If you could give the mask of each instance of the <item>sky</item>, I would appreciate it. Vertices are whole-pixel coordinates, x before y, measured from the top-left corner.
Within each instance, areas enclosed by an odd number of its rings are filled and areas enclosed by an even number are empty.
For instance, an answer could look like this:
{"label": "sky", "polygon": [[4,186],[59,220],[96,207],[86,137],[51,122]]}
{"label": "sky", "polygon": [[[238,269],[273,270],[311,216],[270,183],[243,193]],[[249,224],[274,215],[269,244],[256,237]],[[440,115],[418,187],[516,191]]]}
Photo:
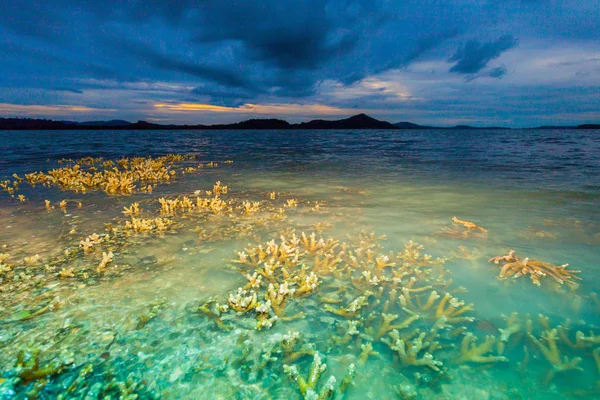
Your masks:
{"label": "sky", "polygon": [[600,122],[600,0],[185,0],[22,0],[0,2],[0,117],[34,117],[81,121],[119,119],[165,123],[228,123],[250,118],[282,118],[292,122],[314,119],[338,119],[361,113],[392,122],[408,121],[421,124],[529,127],[543,125],[565,125]]}

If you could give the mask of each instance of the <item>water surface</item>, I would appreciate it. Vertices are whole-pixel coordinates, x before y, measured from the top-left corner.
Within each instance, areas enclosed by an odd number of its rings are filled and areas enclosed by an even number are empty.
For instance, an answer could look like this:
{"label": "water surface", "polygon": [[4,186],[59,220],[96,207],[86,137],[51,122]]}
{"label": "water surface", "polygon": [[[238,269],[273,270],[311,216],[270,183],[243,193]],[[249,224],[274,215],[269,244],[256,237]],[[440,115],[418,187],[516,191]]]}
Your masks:
{"label": "water surface", "polygon": [[[335,398],[441,398],[528,398],[532,399],[589,398],[599,395],[600,364],[600,304],[594,294],[599,284],[600,230],[600,133],[592,130],[410,131],[134,131],[0,132],[0,180],[75,164],[73,160],[88,156],[108,160],[137,156],[160,156],[171,153],[195,155],[195,159],[175,164],[177,175],[170,183],[158,183],[152,192],[113,197],[97,190],[80,193],[58,187],[21,183],[15,193],[26,196],[23,203],[5,191],[0,196],[0,253],[10,254],[8,264],[23,271],[24,257],[40,255],[23,276],[4,274],[0,296],[1,397],[22,398],[35,392],[41,398],[54,398],[63,392],[74,398],[122,395],[137,392],[140,398],[303,398],[297,384],[284,372],[284,365],[295,366],[305,378],[317,352],[328,367],[314,389],[321,391],[330,376],[336,376],[338,388],[352,363],[356,370],[353,384]],[[410,240],[423,245],[426,254],[445,259],[443,285],[437,277],[433,289],[443,296],[447,292],[474,308],[465,314],[474,321],[459,321],[439,330],[440,349],[431,352],[443,364],[438,372],[427,366],[406,365],[391,346],[389,333],[376,337],[383,313],[399,315],[396,324],[410,316],[398,303],[383,311],[393,284],[372,285],[379,293],[371,299],[363,314],[348,318],[330,311],[349,304],[358,295],[362,270],[356,268],[352,277],[342,278],[323,274],[316,292],[288,301],[286,314],[269,329],[256,330],[257,312],[225,313],[223,327],[198,309],[212,300],[227,305],[229,295],[248,282],[244,275],[256,269],[233,263],[237,252],[304,233],[339,241],[359,249],[359,234],[386,235],[377,254],[399,253]],[[165,234],[123,234],[123,209],[138,201],[145,219],[160,216],[158,198],[206,197],[217,180],[230,189],[219,197],[233,205],[229,215],[182,211],[169,216],[176,225]],[[500,268],[487,259],[505,254],[513,248],[518,255],[581,271],[577,288],[558,284],[546,276],[538,288],[528,277],[498,280]],[[468,331],[482,344],[489,335],[495,342],[483,357],[506,357],[506,361],[480,362],[460,360],[460,347]],[[63,362],[65,367],[40,379],[24,380],[17,356],[30,360],[37,348],[41,365]],[[542,349],[552,328],[564,334],[556,339],[560,358],[582,358],[573,370],[552,364]],[[104,235],[116,226],[115,235],[89,253],[82,252],[78,242],[95,233]],[[408,343],[415,328],[430,333],[436,320],[424,315],[400,332]],[[288,334],[300,334],[296,348],[312,349],[296,359],[283,352],[281,343]],[[514,312],[520,325],[506,342],[500,343],[500,331]],[[105,251],[113,251],[114,259],[103,273],[92,272]],[[484,227],[488,233],[466,230],[451,220],[453,216]],[[358,337],[346,341],[349,321],[360,320]],[[337,283],[351,288],[336,293],[338,302],[327,305]],[[243,201],[260,202],[259,210],[245,214]],[[72,267],[74,276],[57,277],[58,272]],[[314,256],[303,257],[306,268],[313,268]],[[72,256],[51,269],[66,250]],[[61,304],[29,318],[52,302]],[[374,354],[364,356],[364,345],[372,345]],[[395,284],[398,294],[410,280]],[[50,200],[55,208],[47,211],[43,200]],[[65,211],[58,207],[61,200],[68,201]],[[586,340],[575,341],[578,330]],[[399,265],[385,269],[387,276]]]}

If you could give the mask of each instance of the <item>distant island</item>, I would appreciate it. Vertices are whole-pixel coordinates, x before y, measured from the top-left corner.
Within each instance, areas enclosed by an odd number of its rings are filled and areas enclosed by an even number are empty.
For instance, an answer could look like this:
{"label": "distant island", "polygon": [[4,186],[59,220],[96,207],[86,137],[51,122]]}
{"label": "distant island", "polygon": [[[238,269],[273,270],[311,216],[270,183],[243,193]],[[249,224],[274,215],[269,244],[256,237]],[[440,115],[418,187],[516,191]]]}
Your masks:
{"label": "distant island", "polygon": [[[292,130],[361,129],[377,129],[414,130],[434,129],[463,130],[485,130],[512,129],[504,127],[477,127],[466,125],[460,125],[449,127],[439,127],[415,124],[410,122],[404,122],[392,123],[375,119],[365,114],[359,114],[348,118],[337,120],[325,120],[319,119],[293,124],[281,119],[252,119],[230,124],[202,125],[190,125],[158,124],[145,121],[131,122],[120,120],[79,122],[67,121],[57,121],[45,119],[19,118],[0,118],[0,130],[99,130],[103,129],[120,130]],[[586,124],[575,126],[544,126],[530,129],[600,129],[600,124]]]}

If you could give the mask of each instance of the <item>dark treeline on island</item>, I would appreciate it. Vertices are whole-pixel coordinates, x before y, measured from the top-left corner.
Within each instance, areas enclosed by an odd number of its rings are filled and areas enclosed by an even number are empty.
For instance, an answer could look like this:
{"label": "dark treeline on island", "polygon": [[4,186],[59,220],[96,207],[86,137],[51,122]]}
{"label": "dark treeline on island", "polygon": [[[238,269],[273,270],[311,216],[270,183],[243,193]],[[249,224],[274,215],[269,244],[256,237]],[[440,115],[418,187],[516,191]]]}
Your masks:
{"label": "dark treeline on island", "polygon": [[[451,127],[437,127],[417,124],[406,122],[392,123],[376,119],[364,114],[359,114],[348,118],[339,120],[315,120],[293,124],[281,119],[252,119],[230,124],[202,125],[191,125],[157,124],[144,121],[140,121],[133,123],[121,120],[77,122],[67,121],[57,121],[45,119],[17,118],[0,118],[0,130],[99,130],[103,129],[118,130],[260,130],[288,130],[297,129],[302,130],[345,129],[409,129],[413,130],[434,129],[458,129],[462,130],[475,129],[511,129],[504,127],[475,127],[467,125],[459,125]],[[600,124],[586,124],[575,126],[544,126],[531,129],[600,129]]]}

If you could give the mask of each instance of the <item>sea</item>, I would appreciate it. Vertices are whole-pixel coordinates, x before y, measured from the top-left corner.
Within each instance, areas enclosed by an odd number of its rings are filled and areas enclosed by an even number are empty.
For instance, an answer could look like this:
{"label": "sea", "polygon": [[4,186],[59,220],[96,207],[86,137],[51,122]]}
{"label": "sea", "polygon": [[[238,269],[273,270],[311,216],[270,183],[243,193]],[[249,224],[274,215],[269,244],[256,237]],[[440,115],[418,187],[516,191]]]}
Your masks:
{"label": "sea", "polygon": [[[159,399],[600,399],[600,130],[451,130],[305,130],[0,131],[0,276],[0,399]],[[171,173],[169,178],[135,182],[128,194],[25,177],[29,173],[78,169],[94,173],[123,169],[138,156],[161,160]],[[162,229],[153,221],[147,230],[132,228],[133,222],[168,219],[169,227]]]}

